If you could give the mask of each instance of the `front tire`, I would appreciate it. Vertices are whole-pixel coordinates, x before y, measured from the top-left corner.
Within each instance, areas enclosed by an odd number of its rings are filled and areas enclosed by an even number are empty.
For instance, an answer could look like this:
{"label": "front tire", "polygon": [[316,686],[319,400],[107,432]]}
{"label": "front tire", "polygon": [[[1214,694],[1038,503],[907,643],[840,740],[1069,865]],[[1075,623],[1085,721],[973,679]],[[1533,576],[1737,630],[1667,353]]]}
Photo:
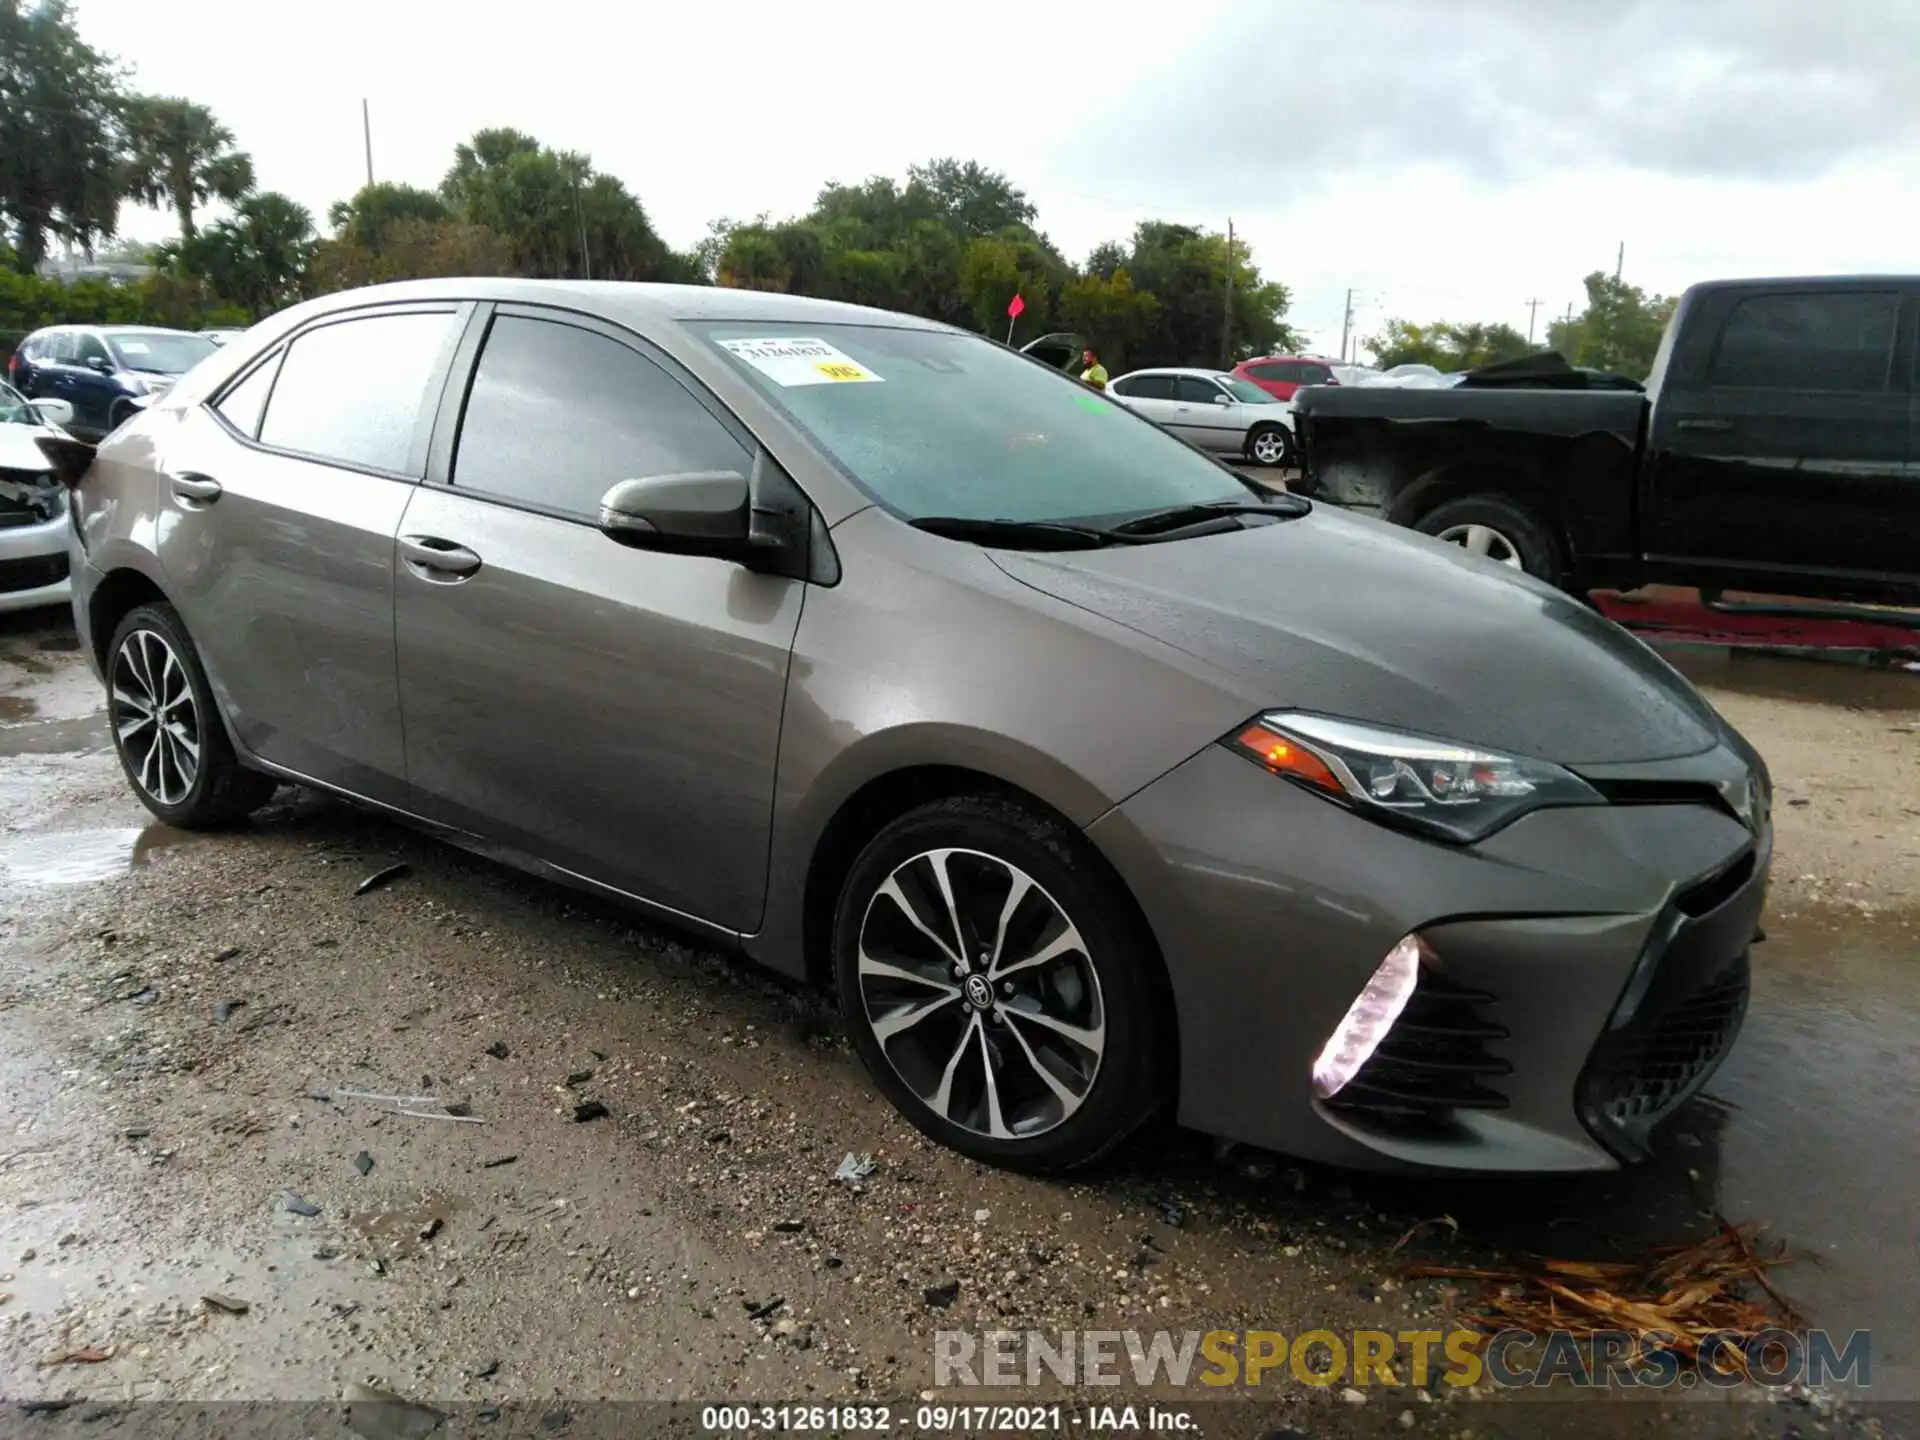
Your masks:
{"label": "front tire", "polygon": [[278,787],[274,779],[242,767],[228,739],[197,652],[177,612],[164,602],[138,606],[121,620],[108,647],[105,666],[108,683],[107,719],[116,754],[137,796],[154,815],[167,824],[186,829],[208,829],[233,824],[260,808]]}
{"label": "front tire", "polygon": [[1565,572],[1557,544],[1548,525],[1520,503],[1499,495],[1482,494],[1444,502],[1420,517],[1413,525],[1418,531],[1458,546],[1487,559],[1519,569],[1550,584],[1562,584]]}
{"label": "front tire", "polygon": [[1293,467],[1296,446],[1292,434],[1282,425],[1266,424],[1257,427],[1249,434],[1246,451],[1248,458],[1257,464],[1268,467]]}
{"label": "front tire", "polygon": [[832,947],[839,998],[855,1047],[881,1091],[923,1134],[977,1160],[1036,1173],[1057,1173],[1093,1163],[1127,1138],[1156,1109],[1162,1050],[1161,1007],[1153,998],[1153,958],[1129,904],[1072,831],[1016,803],[988,797],[960,797],[922,806],[890,824],[867,845],[849,870],[836,911]]}

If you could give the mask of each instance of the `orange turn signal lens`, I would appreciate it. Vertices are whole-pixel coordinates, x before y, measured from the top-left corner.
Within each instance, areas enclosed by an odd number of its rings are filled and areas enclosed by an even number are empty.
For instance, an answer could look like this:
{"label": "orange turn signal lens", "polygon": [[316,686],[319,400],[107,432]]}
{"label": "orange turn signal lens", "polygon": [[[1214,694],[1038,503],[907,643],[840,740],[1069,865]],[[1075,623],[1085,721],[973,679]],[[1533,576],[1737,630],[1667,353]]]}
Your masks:
{"label": "orange turn signal lens", "polygon": [[1337,795],[1345,795],[1344,789],[1329,767],[1315,754],[1297,741],[1257,723],[1245,728],[1234,740],[1233,744],[1275,774],[1291,776]]}

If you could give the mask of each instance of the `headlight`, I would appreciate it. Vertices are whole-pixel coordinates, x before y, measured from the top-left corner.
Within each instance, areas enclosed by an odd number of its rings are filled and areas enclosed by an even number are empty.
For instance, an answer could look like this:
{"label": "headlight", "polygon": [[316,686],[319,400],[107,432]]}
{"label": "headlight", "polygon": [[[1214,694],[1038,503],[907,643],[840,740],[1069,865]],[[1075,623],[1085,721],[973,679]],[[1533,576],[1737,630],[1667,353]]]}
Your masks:
{"label": "headlight", "polygon": [[1269,711],[1225,742],[1272,772],[1378,820],[1457,842],[1475,842],[1522,815],[1545,807],[1605,804],[1604,798],[1570,771],[1547,762],[1307,713]]}

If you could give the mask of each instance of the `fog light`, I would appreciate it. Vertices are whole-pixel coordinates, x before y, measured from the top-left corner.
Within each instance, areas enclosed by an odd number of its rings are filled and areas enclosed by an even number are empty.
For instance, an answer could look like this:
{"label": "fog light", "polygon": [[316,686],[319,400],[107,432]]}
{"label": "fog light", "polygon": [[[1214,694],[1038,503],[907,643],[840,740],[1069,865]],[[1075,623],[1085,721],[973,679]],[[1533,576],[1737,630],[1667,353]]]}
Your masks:
{"label": "fog light", "polygon": [[1313,1091],[1318,1098],[1328,1099],[1347,1086],[1375,1051],[1404,1010],[1415,989],[1425,944],[1417,935],[1407,935],[1390,950],[1329,1037],[1313,1066]]}

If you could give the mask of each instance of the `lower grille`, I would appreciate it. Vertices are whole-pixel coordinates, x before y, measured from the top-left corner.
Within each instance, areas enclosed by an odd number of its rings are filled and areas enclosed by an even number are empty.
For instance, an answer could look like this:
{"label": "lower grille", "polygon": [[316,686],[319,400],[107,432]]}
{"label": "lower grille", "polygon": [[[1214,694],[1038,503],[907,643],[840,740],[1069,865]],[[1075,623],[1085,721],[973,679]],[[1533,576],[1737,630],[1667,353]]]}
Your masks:
{"label": "lower grille", "polygon": [[1485,1013],[1496,1003],[1493,994],[1461,985],[1428,966],[1421,971],[1413,994],[1398,1020],[1350,1083],[1325,1102],[1330,1109],[1379,1125],[1416,1132],[1445,1126],[1451,1112],[1466,1109],[1504,1109],[1509,1100],[1485,1082],[1511,1074],[1511,1064],[1491,1053],[1487,1046],[1508,1037],[1508,1030]]}
{"label": "lower grille", "polygon": [[1658,1015],[1640,1017],[1603,1036],[1590,1058],[1582,1082],[1584,1109],[1629,1134],[1640,1135],[1678,1105],[1720,1057],[1737,1031],[1744,1014],[1750,987],[1749,959],[1743,952],[1725,971]]}
{"label": "lower grille", "polygon": [[69,556],[63,551],[52,555],[0,560],[0,593],[11,593],[49,586],[67,578],[69,574]]}

